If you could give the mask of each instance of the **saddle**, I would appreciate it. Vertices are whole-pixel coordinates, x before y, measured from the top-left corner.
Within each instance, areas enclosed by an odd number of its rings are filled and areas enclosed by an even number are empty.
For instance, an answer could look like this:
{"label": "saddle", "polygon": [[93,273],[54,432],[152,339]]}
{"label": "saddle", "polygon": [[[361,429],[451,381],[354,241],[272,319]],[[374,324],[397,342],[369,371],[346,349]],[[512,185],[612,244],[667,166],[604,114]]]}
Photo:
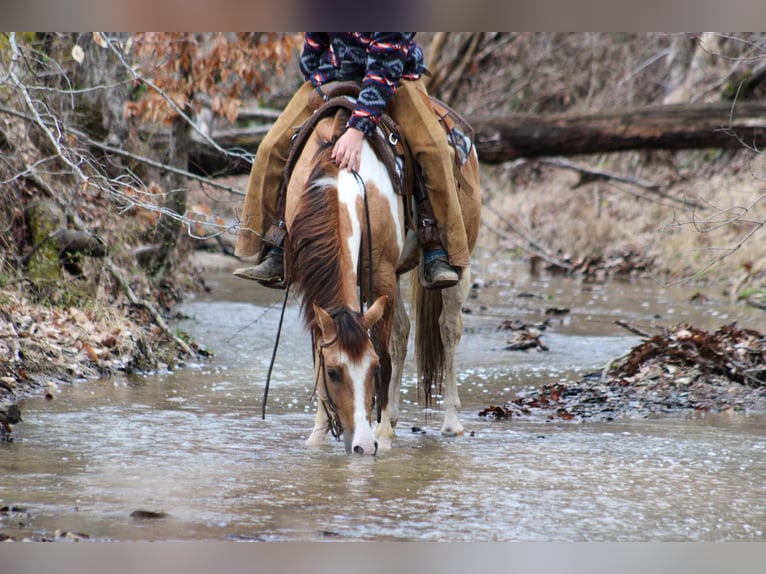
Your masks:
{"label": "saddle", "polygon": [[[420,243],[425,244],[434,239],[427,234],[436,232],[432,224],[434,220],[419,168],[395,122],[388,113],[384,113],[374,136],[366,138],[386,168],[397,193],[404,196],[406,230],[417,229]],[[345,110],[350,114],[353,110],[362,85],[353,81],[335,81],[316,88],[309,100],[309,106],[315,111],[294,133],[286,164],[279,200],[283,200],[287,185],[299,156],[314,129],[320,120],[337,114],[339,110]],[[457,174],[468,159],[473,143],[474,131],[463,117],[447,105],[436,98],[430,97],[432,110],[443,127],[448,142],[454,151]],[[418,264],[411,258],[417,253],[415,233],[407,233],[408,247],[398,267],[401,273]]]}
{"label": "saddle", "polygon": [[[369,137],[368,141],[386,167],[397,193],[406,197],[405,205],[410,206],[413,200],[417,203],[425,199],[425,191],[418,169],[405,140],[401,135],[398,127],[390,115],[384,112],[374,137]],[[319,121],[328,116],[333,116],[341,109],[352,111],[362,86],[357,82],[349,81],[335,81],[316,88],[309,100],[309,106],[315,111],[297,130],[293,137],[291,147],[286,164],[284,182],[289,181],[296,162],[308,138]],[[446,104],[434,97],[430,97],[432,110],[444,129],[447,140],[453,149],[458,169],[466,162],[473,144],[474,131],[466,120]],[[411,216],[410,208],[407,215]]]}

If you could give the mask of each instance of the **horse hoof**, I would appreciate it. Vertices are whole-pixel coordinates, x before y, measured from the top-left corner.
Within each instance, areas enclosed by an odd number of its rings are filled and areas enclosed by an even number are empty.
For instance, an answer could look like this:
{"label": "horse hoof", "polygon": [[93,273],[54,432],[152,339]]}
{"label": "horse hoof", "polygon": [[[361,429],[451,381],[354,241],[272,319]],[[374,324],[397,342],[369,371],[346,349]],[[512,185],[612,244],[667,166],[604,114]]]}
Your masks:
{"label": "horse hoof", "polygon": [[447,429],[443,429],[441,432],[442,436],[451,438],[461,436],[463,436],[464,432],[463,430],[455,431],[456,430]]}

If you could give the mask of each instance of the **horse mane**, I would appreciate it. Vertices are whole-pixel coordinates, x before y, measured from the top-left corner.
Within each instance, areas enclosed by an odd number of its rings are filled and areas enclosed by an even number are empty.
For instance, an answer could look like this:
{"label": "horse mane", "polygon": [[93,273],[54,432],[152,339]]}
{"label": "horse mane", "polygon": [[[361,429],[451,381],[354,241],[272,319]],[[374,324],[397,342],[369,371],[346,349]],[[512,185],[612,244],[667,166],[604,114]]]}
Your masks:
{"label": "horse mane", "polygon": [[302,294],[302,314],[307,327],[311,327],[314,321],[312,301],[326,310],[343,305],[340,291],[337,287],[342,281],[342,271],[339,262],[341,243],[337,222],[339,217],[339,208],[337,196],[337,181],[338,169],[330,155],[331,146],[323,145],[317,153],[315,166],[310,175],[307,186],[302,194],[296,207],[295,218],[300,224],[291,229],[287,237],[290,263],[291,281]]}
{"label": "horse mane", "polygon": [[297,204],[295,212],[295,220],[301,222],[287,235],[291,282],[301,294],[301,314],[307,328],[312,330],[317,326],[312,303],[316,303],[333,317],[340,345],[353,358],[359,358],[364,350],[364,343],[367,339],[366,331],[360,321],[361,315],[347,307],[340,288],[344,277],[340,257],[342,245],[338,222],[340,212],[337,191],[337,181],[339,169],[330,154],[337,138],[322,140],[312,161],[315,165],[308,179],[308,183]]}

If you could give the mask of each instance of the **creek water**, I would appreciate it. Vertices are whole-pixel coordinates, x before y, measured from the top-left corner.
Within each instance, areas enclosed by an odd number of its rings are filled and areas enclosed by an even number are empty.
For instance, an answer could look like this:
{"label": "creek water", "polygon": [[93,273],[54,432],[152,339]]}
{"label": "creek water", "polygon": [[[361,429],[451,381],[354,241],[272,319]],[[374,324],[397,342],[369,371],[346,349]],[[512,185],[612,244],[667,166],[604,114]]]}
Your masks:
{"label": "creek water", "polygon": [[[465,332],[457,358],[465,437],[442,438],[438,405],[428,412],[418,405],[412,360],[405,376],[400,423],[393,449],[374,458],[345,455],[342,444],[331,440],[322,448],[304,446],[313,422],[312,369],[308,338],[299,323],[296,301],[288,302],[264,420],[261,416],[264,386],[280,314],[282,294],[230,277],[230,263],[208,273],[209,293],[184,303],[178,326],[215,354],[211,359],[192,363],[177,371],[61,385],[50,402],[36,397],[22,402],[23,421],[14,427],[14,441],[0,444],[0,533],[20,538],[54,536],[63,532],[83,533],[96,540],[145,540],[600,541],[766,541],[766,414],[690,415],[580,423],[497,421],[477,416],[481,409],[510,400],[517,392],[549,382],[576,379],[631,349],[640,339],[614,323],[615,318],[646,327],[686,322],[711,329],[736,320],[741,327],[762,328],[763,311],[727,303],[718,292],[701,290],[711,299],[705,305],[692,304],[689,286],[668,287],[649,282],[590,284],[553,276],[531,277],[523,266],[485,257],[476,263],[479,284],[466,303]],[[571,311],[550,322],[542,337],[549,351],[504,351],[508,334],[497,327],[507,319],[542,321],[553,306]],[[503,281],[482,281],[486,277],[503,277]]]}

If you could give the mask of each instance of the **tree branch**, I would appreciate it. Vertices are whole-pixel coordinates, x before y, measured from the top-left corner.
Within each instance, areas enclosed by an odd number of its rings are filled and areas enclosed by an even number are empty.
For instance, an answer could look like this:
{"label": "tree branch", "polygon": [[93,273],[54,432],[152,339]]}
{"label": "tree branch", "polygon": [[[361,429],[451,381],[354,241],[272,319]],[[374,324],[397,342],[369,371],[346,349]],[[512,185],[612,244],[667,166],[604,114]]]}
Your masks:
{"label": "tree branch", "polygon": [[161,315],[152,303],[143,299],[139,299],[131,287],[127,279],[124,275],[121,269],[117,267],[109,257],[107,257],[104,264],[106,268],[118,283],[132,304],[143,308],[147,310],[161,330],[179,346],[187,356],[196,356],[197,353],[184,341],[174,334]]}
{"label": "tree branch", "polygon": [[661,190],[662,185],[625,176],[616,173],[580,165],[565,160],[560,158],[540,159],[541,163],[565,169],[569,169],[586,176],[577,186],[596,180],[612,180],[640,187],[671,201],[679,203],[687,207],[699,209],[707,209],[707,205],[682,198],[678,198],[666,193]]}
{"label": "tree branch", "polygon": [[[57,124],[64,132],[72,134],[88,145],[116,155],[128,158],[151,167],[178,174],[182,176],[231,193],[236,195],[245,196],[244,192],[235,188],[219,183],[212,179],[178,168],[169,165],[101,142],[96,141],[80,130],[61,124]],[[18,117],[32,123],[38,123],[38,119],[4,106],[0,105],[0,112]],[[45,122],[44,118],[40,118],[40,121]]]}
{"label": "tree branch", "polygon": [[[562,269],[571,270],[571,264],[554,255],[541,246],[539,242],[506,218],[494,208],[489,199],[485,199],[483,203],[483,208],[494,214],[505,226],[508,230],[523,239],[527,243],[524,245],[519,245],[522,249]],[[496,234],[507,239],[509,238],[501,234],[498,230],[492,229]],[[490,227],[485,221],[483,225]]]}

